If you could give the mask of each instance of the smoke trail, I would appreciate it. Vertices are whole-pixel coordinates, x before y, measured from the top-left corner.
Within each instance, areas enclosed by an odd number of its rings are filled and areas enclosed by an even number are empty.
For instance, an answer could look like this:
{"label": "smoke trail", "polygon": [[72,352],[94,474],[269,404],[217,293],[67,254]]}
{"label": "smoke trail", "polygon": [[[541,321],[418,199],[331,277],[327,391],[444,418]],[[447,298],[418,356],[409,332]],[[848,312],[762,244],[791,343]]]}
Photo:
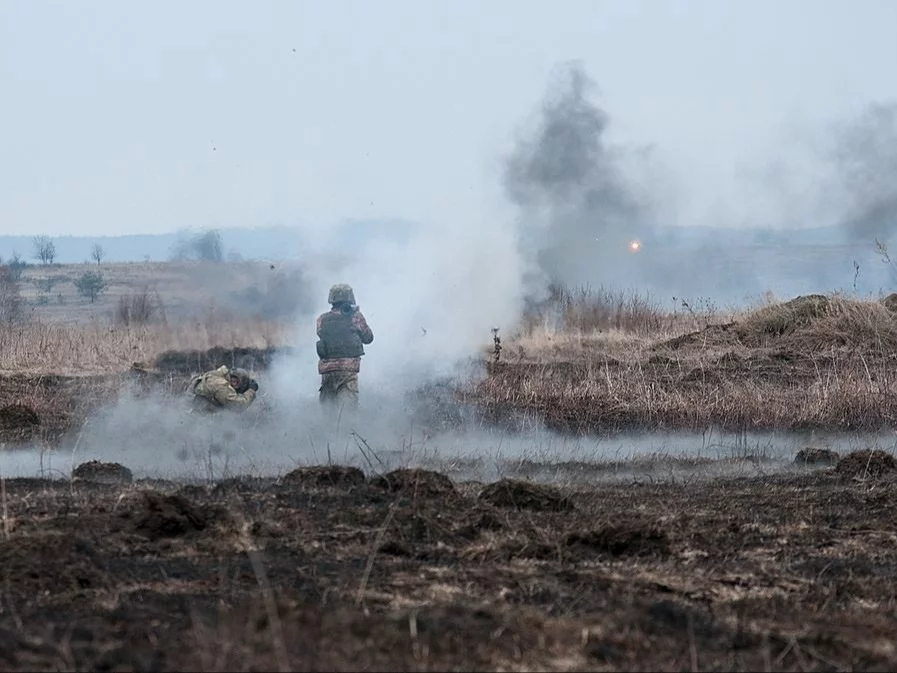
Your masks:
{"label": "smoke trail", "polygon": [[626,176],[627,154],[620,148],[609,145],[605,139],[609,123],[609,115],[587,99],[593,84],[577,61],[563,65],[556,72],[545,99],[537,126],[529,137],[521,136],[506,161],[503,182],[507,197],[518,208],[521,242],[524,254],[535,261],[540,272],[538,277],[527,279],[529,293],[538,292],[539,284],[548,280],[577,285],[605,282],[617,276],[621,270],[615,262],[632,239],[649,239],[653,232],[649,219],[650,211],[645,195],[638,193]]}
{"label": "smoke trail", "polygon": [[834,174],[845,202],[845,209],[841,225],[851,241],[870,241],[874,238],[888,239],[897,227],[897,103],[875,103],[868,106],[858,118],[836,126],[831,156],[834,166]]}

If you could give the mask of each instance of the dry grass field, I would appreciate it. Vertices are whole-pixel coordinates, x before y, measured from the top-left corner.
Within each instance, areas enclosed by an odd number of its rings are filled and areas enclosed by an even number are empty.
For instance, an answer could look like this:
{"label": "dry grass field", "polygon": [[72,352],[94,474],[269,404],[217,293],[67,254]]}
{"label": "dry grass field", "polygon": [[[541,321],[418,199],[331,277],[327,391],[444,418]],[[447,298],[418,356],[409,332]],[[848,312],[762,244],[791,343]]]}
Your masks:
{"label": "dry grass field", "polygon": [[[459,400],[479,406],[493,422],[522,411],[543,419],[548,427],[565,432],[587,433],[629,430],[702,430],[711,426],[734,431],[793,429],[878,431],[890,427],[897,416],[897,383],[893,374],[897,347],[897,302],[892,298],[862,300],[836,295],[810,295],[778,302],[771,297],[754,307],[737,311],[683,304],[673,310],[636,295],[599,290],[575,293],[557,288],[546,302],[530,308],[518,333],[502,335],[501,352],[496,356],[484,333],[483,364],[489,374],[474,387],[456,390]],[[272,349],[290,347],[293,312],[303,297],[300,269],[269,269],[268,264],[113,264],[106,270],[110,288],[93,303],[72,297],[53,307],[40,303],[24,289],[41,268],[30,268],[20,283],[23,319],[0,326],[0,376],[19,382],[2,388],[0,405],[25,392],[33,399],[42,378],[119,377],[135,362],[150,363],[166,351],[204,351],[214,347]],[[60,274],[73,275],[78,267],[60,267]]]}
{"label": "dry grass field", "polygon": [[[144,311],[146,320],[155,323],[236,319],[246,321],[255,317],[283,317],[309,299],[302,294],[302,269],[294,263],[286,262],[275,265],[254,261],[219,263],[185,261],[181,262],[147,262],[55,265],[30,265],[23,270],[18,282],[19,293],[29,317],[46,323],[75,325],[106,324],[121,324],[127,313],[122,308],[133,308],[136,303]],[[93,299],[79,292],[77,281],[86,273],[100,273],[106,287]]]}
{"label": "dry grass field", "polygon": [[[481,483],[424,471],[369,472],[327,465],[266,479],[248,475],[206,484],[136,480],[121,466],[82,464],[69,480],[1,479],[0,578],[0,665],[5,670],[786,670],[790,671],[893,670],[897,667],[897,514],[897,461],[884,450],[840,455],[808,452],[790,473],[722,478],[704,473],[696,460],[685,478],[605,480],[598,465],[547,466],[526,459],[508,467],[501,482]],[[520,411],[536,415],[558,432],[588,433],[638,429],[760,429],[878,430],[890,427],[897,412],[895,297],[866,301],[831,295],[767,301],[739,312],[683,305],[672,311],[638,296],[603,291],[572,293],[557,288],[545,303],[531,307],[518,334],[483,335],[483,379],[451,392],[498,424]],[[217,299],[198,280],[198,267],[156,267],[154,288],[134,265],[122,265],[102,300],[71,297],[52,307],[22,289],[26,317],[0,325],[0,443],[59,442],[95,408],[114,398],[136,361],[169,383],[221,361],[250,358],[260,369],[291,342],[289,322],[276,314],[254,315],[234,297],[260,289],[258,277],[231,273],[234,285],[215,283]],[[122,296],[131,307],[155,296],[159,307],[146,319],[121,319]],[[577,476],[543,484],[546,471]],[[216,312],[198,309],[215,300]]]}

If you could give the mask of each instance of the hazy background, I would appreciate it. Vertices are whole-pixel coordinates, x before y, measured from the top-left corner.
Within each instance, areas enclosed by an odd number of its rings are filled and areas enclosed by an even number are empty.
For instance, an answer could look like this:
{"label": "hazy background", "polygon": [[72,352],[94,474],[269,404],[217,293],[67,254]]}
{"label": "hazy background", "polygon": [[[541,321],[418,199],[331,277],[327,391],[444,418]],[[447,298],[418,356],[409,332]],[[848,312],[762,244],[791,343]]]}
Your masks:
{"label": "hazy background", "polygon": [[[228,252],[248,257],[305,259],[336,250],[356,255],[356,266],[316,268],[321,288],[351,275],[370,305],[413,287],[419,314],[450,297],[465,305],[489,302],[495,321],[513,316],[523,295],[541,292],[549,275],[567,283],[630,286],[668,296],[704,294],[735,303],[770,289],[780,295],[853,286],[861,292],[887,291],[891,278],[874,251],[874,238],[889,239],[897,208],[896,40],[897,5],[883,1],[702,2],[431,2],[269,2],[251,6],[231,1],[153,4],[153,8],[97,1],[76,4],[35,0],[0,6],[0,80],[5,102],[0,113],[0,255],[27,254],[32,234],[87,237],[57,239],[58,261],[84,261],[94,241],[102,241],[110,259],[164,259],[181,229],[221,228]],[[625,252],[632,238],[645,244],[638,255]]]}
{"label": "hazy background", "polygon": [[[95,0],[76,3],[37,0],[0,6],[0,83],[4,92],[0,177],[0,233],[107,234],[172,231],[180,227],[312,222],[320,226],[345,218],[403,218],[446,227],[476,216],[508,212],[499,184],[500,160],[517,125],[533,112],[557,63],[581,58],[613,120],[609,133],[617,140],[652,147],[676,179],[663,187],[677,201],[675,224],[785,224],[786,215],[772,194],[800,188],[807,173],[791,174],[782,165],[799,133],[813,134],[835,120],[860,115],[869,103],[895,99],[897,6],[886,0],[772,2],[659,1],[459,2],[264,2],[251,6],[230,0],[153,3],[152,7]],[[751,192],[766,183],[766,204]]]}

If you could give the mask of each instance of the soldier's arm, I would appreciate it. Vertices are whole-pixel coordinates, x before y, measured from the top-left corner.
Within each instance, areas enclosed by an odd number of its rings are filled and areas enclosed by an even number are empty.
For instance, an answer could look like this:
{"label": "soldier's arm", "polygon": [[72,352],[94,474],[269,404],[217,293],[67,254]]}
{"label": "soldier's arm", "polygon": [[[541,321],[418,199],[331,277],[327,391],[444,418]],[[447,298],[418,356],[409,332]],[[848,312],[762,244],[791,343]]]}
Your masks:
{"label": "soldier's arm", "polygon": [[321,334],[322,322],[323,315],[317,317],[316,322],[316,333],[319,338]]}
{"label": "soldier's arm", "polygon": [[233,407],[249,407],[253,402],[257,392],[249,388],[245,393],[239,393],[228,384],[216,386],[214,391],[214,395],[217,401],[224,406]]}
{"label": "soldier's arm", "polygon": [[356,310],[353,316],[353,325],[358,333],[363,344],[367,345],[373,342],[373,333],[360,310]]}

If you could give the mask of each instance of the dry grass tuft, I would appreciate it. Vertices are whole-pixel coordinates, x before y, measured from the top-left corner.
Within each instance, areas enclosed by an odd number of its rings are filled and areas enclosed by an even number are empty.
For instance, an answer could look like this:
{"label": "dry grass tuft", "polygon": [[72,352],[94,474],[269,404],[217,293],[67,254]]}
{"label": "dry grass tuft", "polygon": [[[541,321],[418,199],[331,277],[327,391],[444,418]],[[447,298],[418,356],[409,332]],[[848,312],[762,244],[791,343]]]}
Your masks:
{"label": "dry grass tuft", "polygon": [[737,324],[734,333],[744,346],[762,348],[773,344],[786,346],[798,352],[811,353],[842,347],[863,347],[878,351],[886,350],[893,352],[897,347],[897,320],[894,315],[883,303],[850,299],[840,296],[809,295],[758,310]]}
{"label": "dry grass tuft", "polygon": [[51,324],[38,322],[22,324],[0,325],[0,372],[73,374],[121,372],[127,370],[134,361],[151,361],[166,351],[207,350],[216,347],[230,348],[239,347],[265,348],[284,345],[289,341],[290,327],[281,323],[248,321],[241,323],[208,323],[130,326],[78,325]]}
{"label": "dry grass tuft", "polygon": [[[883,301],[861,300],[836,294],[802,296],[786,302],[770,303],[742,313],[667,314],[663,319],[619,321],[611,328],[551,326],[545,321],[505,343],[501,362],[487,364],[488,377],[461,395],[464,400],[481,406],[490,420],[498,421],[522,413],[535,415],[554,430],[580,432],[635,430],[700,430],[714,426],[735,431],[775,429],[883,430],[897,421],[897,378],[894,374],[894,354],[897,350],[897,315]],[[647,324],[657,327],[650,333]]]}
{"label": "dry grass tuft", "polygon": [[667,330],[677,318],[665,311],[653,297],[632,293],[617,291],[602,287],[595,289],[588,287],[573,289],[554,284],[549,287],[547,298],[530,306],[524,321],[524,332],[549,324],[574,332],[592,332],[602,330],[613,330],[646,336]]}

